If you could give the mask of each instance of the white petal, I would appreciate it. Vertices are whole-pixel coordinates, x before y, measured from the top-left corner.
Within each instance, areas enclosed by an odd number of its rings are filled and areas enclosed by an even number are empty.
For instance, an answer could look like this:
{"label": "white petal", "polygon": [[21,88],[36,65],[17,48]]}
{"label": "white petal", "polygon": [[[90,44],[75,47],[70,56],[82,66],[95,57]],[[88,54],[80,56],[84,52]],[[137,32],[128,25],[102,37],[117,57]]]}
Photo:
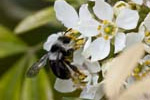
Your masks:
{"label": "white petal", "polygon": [[130,0],[133,2],[137,4],[142,5],[143,4],[143,0]]}
{"label": "white petal", "polygon": [[143,36],[141,34],[137,33],[128,33],[126,36],[126,47],[129,47],[139,42],[142,42],[143,38]]}
{"label": "white petal", "polygon": [[58,34],[53,34],[49,36],[47,40],[44,44],[43,48],[45,49],[43,50],[49,51],[50,50],[52,45],[56,42],[59,36]]}
{"label": "white petal", "polygon": [[101,60],[105,58],[109,55],[110,49],[110,40],[105,40],[105,39],[101,37],[102,38],[99,38],[95,40],[91,43],[91,61],[96,61]]}
{"label": "white petal", "polygon": [[78,25],[78,29],[84,37],[88,37],[95,36],[98,34],[98,30],[97,29],[99,24],[96,20],[92,19],[88,20],[80,20],[80,23]]}
{"label": "white petal", "polygon": [[113,61],[114,63],[115,59],[110,59],[108,60],[104,63],[102,65],[102,75],[105,79],[108,69],[109,70],[112,63]]}
{"label": "white petal", "polygon": [[57,19],[63,23],[64,25],[65,26],[69,28],[74,28],[77,24],[78,20],[79,22],[77,11],[76,13],[75,9],[66,2],[63,0],[59,0],[55,1],[54,7],[56,14]]}
{"label": "white petal", "polygon": [[150,46],[149,46],[145,44],[144,47],[145,51],[150,54]]}
{"label": "white petal", "polygon": [[89,11],[88,8],[88,4],[83,4],[80,8],[79,12],[79,16],[80,20],[89,20],[93,17],[92,16]]}
{"label": "white petal", "polygon": [[150,8],[150,1],[148,0],[146,0],[145,3],[146,6]]}
{"label": "white petal", "polygon": [[88,60],[84,63],[87,65],[88,69],[91,73],[96,73],[100,71],[101,70],[100,65],[98,62],[92,62]]}
{"label": "white petal", "polygon": [[67,80],[62,80],[58,78],[57,78],[55,83],[54,88],[58,91],[63,93],[72,92],[76,90],[76,88],[75,88],[73,83],[71,79]]}
{"label": "white petal", "polygon": [[97,87],[91,85],[87,85],[89,86],[86,86],[83,90],[80,95],[80,98],[87,99],[94,99],[95,98],[96,90],[97,92]]}
{"label": "white petal", "polygon": [[126,40],[126,35],[123,33],[117,33],[116,37],[115,38],[115,53],[117,53],[121,51],[125,48]]}
{"label": "white petal", "polygon": [[91,54],[91,50],[90,45],[92,40],[91,37],[89,37],[84,46],[82,54],[85,58],[89,58],[89,57]]}
{"label": "white petal", "polygon": [[107,3],[102,0],[96,0],[95,5],[93,8],[94,12],[98,18],[102,19],[103,20],[107,20],[112,21],[113,15],[113,10],[111,6]]}
{"label": "white petal", "polygon": [[93,85],[97,85],[98,83],[99,75],[97,74],[92,74],[92,81]]}
{"label": "white petal", "polygon": [[150,60],[150,55],[146,55],[143,59],[144,60]]}
{"label": "white petal", "polygon": [[144,23],[147,29],[150,31],[150,12],[146,17],[144,21]]}
{"label": "white petal", "polygon": [[137,11],[128,9],[123,9],[118,16],[116,20],[116,22],[118,26],[119,27],[125,29],[129,29],[127,30],[132,29],[136,28],[139,18],[139,15]]}
{"label": "white petal", "polygon": [[88,5],[87,4],[83,4],[80,8],[79,14],[80,20],[80,22],[78,24],[78,29],[81,33],[82,35],[87,37],[90,36],[94,36],[98,34],[98,32],[97,28],[99,24],[99,22],[98,22],[94,19],[93,19],[91,14],[90,13],[88,9]]}
{"label": "white petal", "polygon": [[128,87],[132,85],[136,80],[135,77],[131,76],[128,78],[127,77],[127,82],[126,87]]}
{"label": "white petal", "polygon": [[103,81],[96,86],[97,88],[97,89],[94,100],[101,100],[101,99],[104,95],[104,82]]}
{"label": "white petal", "polygon": [[77,65],[82,66],[84,62],[84,57],[80,54],[82,53],[82,49],[80,49],[76,50],[73,54],[73,64]]}

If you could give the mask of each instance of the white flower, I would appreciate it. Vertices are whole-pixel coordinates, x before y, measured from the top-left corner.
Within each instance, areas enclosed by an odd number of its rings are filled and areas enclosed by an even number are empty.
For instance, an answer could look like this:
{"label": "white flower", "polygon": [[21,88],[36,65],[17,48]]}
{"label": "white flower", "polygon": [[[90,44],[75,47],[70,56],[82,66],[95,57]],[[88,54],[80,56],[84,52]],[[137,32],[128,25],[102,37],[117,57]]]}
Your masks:
{"label": "white flower", "polygon": [[150,13],[149,13],[141,24],[139,28],[139,29],[138,33],[129,33],[127,34],[126,43],[127,48],[128,47],[138,42],[142,42],[146,45],[143,46],[145,46],[145,50],[149,53],[150,53]]}
{"label": "white flower", "polygon": [[95,29],[98,27],[96,27],[98,24],[98,22],[92,18],[92,16],[88,10],[87,6],[88,8],[88,5],[87,4],[83,4],[80,8],[79,12],[79,16],[73,7],[68,4],[68,3],[63,0],[57,0],[55,3],[54,7],[56,14],[57,19],[61,21],[64,25],[65,26],[68,28],[74,28],[72,29],[77,30],[83,34],[81,35],[88,36],[94,36],[98,34],[97,30]]}
{"label": "white flower", "polygon": [[116,20],[113,21],[114,15],[115,12],[114,12],[112,7],[107,3],[101,0],[96,0],[94,8],[93,7],[94,12],[99,19],[103,20],[107,20],[111,22],[116,23],[117,27],[129,30],[129,29],[133,29],[136,28],[139,18],[138,12],[136,10],[132,10],[127,8],[126,9],[122,9],[122,10],[118,16],[117,16]]}
{"label": "white flower", "polygon": [[[115,48],[115,53],[117,53],[121,51],[125,47],[126,37],[124,33],[119,31],[121,30],[119,29],[131,30],[129,29],[134,29],[137,25],[139,18],[138,12],[134,10],[129,9],[126,7],[119,10],[119,13],[116,18],[114,17],[116,9],[117,9],[117,7],[113,7],[116,8],[114,11],[113,9],[109,4],[102,0],[96,0],[94,8],[93,7],[94,12],[99,19],[103,21],[97,26],[98,33],[99,31],[100,38],[98,38],[92,42],[91,40],[91,44],[89,43],[88,42],[89,46],[88,48],[87,46],[85,47],[89,50],[83,50],[87,52],[83,52],[83,53],[86,57],[88,52],[89,54],[87,55],[91,56],[91,61],[95,61],[104,59],[105,58],[109,55],[110,49],[110,43],[112,38],[115,38],[115,44],[114,42]],[[124,2],[119,2],[122,3]]]}

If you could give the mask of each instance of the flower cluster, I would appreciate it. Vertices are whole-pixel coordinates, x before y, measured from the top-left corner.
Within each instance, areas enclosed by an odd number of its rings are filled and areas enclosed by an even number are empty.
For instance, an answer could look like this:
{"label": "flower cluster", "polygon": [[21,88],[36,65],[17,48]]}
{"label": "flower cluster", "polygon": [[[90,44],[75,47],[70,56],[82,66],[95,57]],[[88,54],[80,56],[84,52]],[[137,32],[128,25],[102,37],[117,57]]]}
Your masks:
{"label": "flower cluster", "polygon": [[[134,69],[133,73],[130,77],[132,81],[137,79],[137,77],[143,78],[150,70],[150,13],[150,9],[147,7],[150,7],[150,0],[130,0],[129,2],[119,1],[112,5],[111,5],[103,0],[89,0],[95,3],[94,7],[92,7],[92,11],[88,10],[89,6],[88,4],[82,4],[80,7],[78,12],[70,5],[64,0],[56,0],[54,6],[57,18],[66,28],[72,30],[66,36],[72,37],[75,41],[75,48],[73,52],[73,56],[71,58],[71,65],[77,66],[77,68],[83,75],[76,77],[76,75],[72,76],[72,78],[65,80],[57,78],[55,84],[55,89],[61,92],[71,92],[77,89],[81,89],[82,91],[80,97],[90,99],[99,100],[104,96],[103,89],[104,81],[106,72],[109,68],[109,62],[113,61],[116,55],[125,49],[138,42],[144,43],[146,54],[144,58],[139,61],[139,66]],[[52,45],[58,38],[60,34],[65,32],[61,32],[56,34],[50,35],[48,39],[44,45],[45,50],[49,51]],[[148,10],[148,12],[140,12],[143,6]],[[99,72],[102,72],[102,81],[99,81],[100,76]],[[139,16],[143,13],[147,16]],[[50,55],[51,60],[53,57],[53,55]]]}

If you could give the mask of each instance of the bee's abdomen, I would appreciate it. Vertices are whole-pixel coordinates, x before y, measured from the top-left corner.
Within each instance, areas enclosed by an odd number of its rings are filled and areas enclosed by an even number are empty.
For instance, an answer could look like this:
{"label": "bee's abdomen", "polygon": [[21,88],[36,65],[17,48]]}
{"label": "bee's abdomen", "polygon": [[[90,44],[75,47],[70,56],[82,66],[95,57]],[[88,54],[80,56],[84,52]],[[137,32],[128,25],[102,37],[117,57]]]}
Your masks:
{"label": "bee's abdomen", "polygon": [[53,72],[56,76],[57,77],[61,79],[69,79],[71,77],[71,73],[67,67],[62,60],[50,60],[49,63],[50,61],[50,66]]}

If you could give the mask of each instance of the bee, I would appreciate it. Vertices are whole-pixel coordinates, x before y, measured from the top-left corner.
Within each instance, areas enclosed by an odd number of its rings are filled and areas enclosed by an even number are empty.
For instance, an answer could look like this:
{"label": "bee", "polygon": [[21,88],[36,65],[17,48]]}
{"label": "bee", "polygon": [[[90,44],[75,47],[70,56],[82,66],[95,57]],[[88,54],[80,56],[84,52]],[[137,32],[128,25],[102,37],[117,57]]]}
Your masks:
{"label": "bee", "polygon": [[68,60],[68,58],[73,56],[73,51],[76,49],[72,46],[73,47],[69,46],[72,44],[76,44],[73,39],[69,36],[65,35],[66,34],[72,30],[73,29],[68,29],[70,30],[67,30],[64,34],[59,36],[56,41],[56,42],[53,43],[50,49],[46,54],[41,57],[41,59],[36,62],[28,69],[27,73],[27,77],[33,77],[37,75],[42,67],[45,66],[49,61],[49,65],[51,69],[55,76],[61,79],[71,79],[69,78],[73,77],[73,73],[75,73],[81,76],[81,75],[84,76],[78,69],[78,68],[70,63],[72,62]]}

